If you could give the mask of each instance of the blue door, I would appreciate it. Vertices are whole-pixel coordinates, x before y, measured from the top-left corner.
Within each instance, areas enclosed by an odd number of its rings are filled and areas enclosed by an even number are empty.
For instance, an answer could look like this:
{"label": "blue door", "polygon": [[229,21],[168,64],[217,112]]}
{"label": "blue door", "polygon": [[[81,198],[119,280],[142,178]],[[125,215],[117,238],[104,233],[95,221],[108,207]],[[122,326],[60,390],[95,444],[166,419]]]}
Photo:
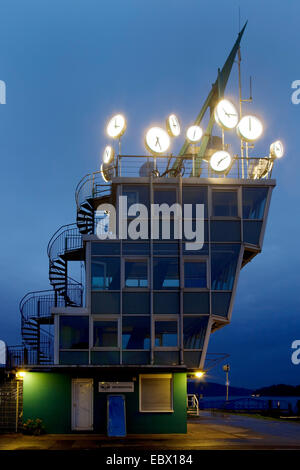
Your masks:
{"label": "blue door", "polygon": [[107,421],[107,430],[108,436],[115,437],[121,437],[126,436],[126,422],[125,401],[125,397],[122,395],[108,395],[107,400],[107,408],[108,412]]}

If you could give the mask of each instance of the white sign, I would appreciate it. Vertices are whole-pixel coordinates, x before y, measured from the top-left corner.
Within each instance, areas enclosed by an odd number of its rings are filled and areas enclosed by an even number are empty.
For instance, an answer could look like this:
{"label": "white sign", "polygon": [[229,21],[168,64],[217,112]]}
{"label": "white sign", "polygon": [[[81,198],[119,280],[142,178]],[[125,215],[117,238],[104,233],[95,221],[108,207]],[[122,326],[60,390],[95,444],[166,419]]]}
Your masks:
{"label": "white sign", "polygon": [[99,392],[110,393],[123,393],[134,392],[134,382],[99,382],[98,385],[98,390]]}

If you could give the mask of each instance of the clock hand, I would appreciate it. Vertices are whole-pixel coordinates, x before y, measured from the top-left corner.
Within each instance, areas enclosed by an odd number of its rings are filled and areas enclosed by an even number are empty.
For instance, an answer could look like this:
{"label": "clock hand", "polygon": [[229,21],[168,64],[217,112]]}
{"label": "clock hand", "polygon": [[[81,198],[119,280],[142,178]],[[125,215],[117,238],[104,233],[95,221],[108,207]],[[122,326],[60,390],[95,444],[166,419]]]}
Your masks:
{"label": "clock hand", "polygon": [[155,146],[159,145],[160,150],[161,149],[160,140],[159,142],[159,138],[157,135],[156,140]]}
{"label": "clock hand", "polygon": [[115,118],[115,128],[117,128],[121,126],[117,125],[117,120]]}
{"label": "clock hand", "polygon": [[249,131],[251,131],[251,118],[249,118]]}

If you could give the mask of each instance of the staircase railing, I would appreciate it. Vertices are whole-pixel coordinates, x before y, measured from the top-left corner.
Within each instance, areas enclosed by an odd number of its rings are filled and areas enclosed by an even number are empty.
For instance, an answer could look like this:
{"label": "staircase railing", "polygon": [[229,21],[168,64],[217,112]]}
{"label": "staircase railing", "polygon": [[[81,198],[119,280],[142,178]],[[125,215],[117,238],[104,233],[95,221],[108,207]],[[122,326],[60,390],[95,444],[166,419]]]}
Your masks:
{"label": "staircase railing", "polygon": [[85,175],[79,182],[76,188],[75,193],[75,199],[78,211],[82,203],[88,199],[95,198],[99,198],[103,196],[109,196],[111,192],[111,185],[108,183],[104,183],[101,172],[99,171],[93,173]]}
{"label": "staircase railing", "polygon": [[81,235],[77,226],[75,223],[61,226],[53,235],[50,240],[47,247],[47,253],[50,261],[59,258],[57,257],[69,251],[80,249],[83,247],[82,235]]}
{"label": "staircase railing", "polygon": [[189,412],[195,413],[198,417],[199,413],[199,401],[196,395],[194,394],[188,394],[187,397],[187,408],[188,412]]}

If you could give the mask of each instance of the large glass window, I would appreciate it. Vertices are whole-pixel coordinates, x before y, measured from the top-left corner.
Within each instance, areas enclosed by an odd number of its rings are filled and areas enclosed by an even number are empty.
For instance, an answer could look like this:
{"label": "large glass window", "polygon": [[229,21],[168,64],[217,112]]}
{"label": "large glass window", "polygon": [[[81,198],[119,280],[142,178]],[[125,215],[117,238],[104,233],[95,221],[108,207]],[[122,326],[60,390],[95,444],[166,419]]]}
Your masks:
{"label": "large glass window", "polygon": [[268,188],[253,187],[255,188],[243,188],[243,219],[262,219],[263,217],[266,200],[268,192]]}
{"label": "large glass window", "polygon": [[237,191],[231,190],[223,191],[225,190],[212,190],[212,215],[220,217],[238,217]]}
{"label": "large glass window", "polygon": [[205,187],[193,186],[184,185],[182,189],[182,201],[183,205],[186,204],[192,204],[192,217],[195,218],[196,216],[196,204],[204,204],[204,215],[206,219],[207,217],[207,188]]}
{"label": "large glass window", "polygon": [[147,260],[130,260],[126,259],[125,262],[125,287],[132,288],[148,288],[148,264]]}
{"label": "large glass window", "polygon": [[155,188],[154,191],[154,203],[157,204],[161,204],[166,203],[170,206],[175,203],[177,202],[177,195],[176,189],[172,188]]}
{"label": "large glass window", "polygon": [[207,288],[207,265],[206,260],[200,261],[184,261],[184,288]]}
{"label": "large glass window", "polygon": [[178,258],[167,258],[161,257],[163,258],[154,258],[153,267],[153,284],[155,290],[166,289],[172,289],[179,288],[179,267]]}
{"label": "large glass window", "polygon": [[235,244],[213,244],[211,247],[211,290],[232,290],[235,277],[236,270],[240,249],[240,244],[233,245]]}
{"label": "large glass window", "polygon": [[168,412],[173,411],[172,388],[172,374],[149,374],[147,375],[140,375],[140,412]]}
{"label": "large glass window", "polygon": [[171,321],[165,321],[155,320],[155,347],[177,347],[178,345],[177,321],[169,320]]}
{"label": "large glass window", "polygon": [[261,232],[262,225],[262,221],[255,221],[245,220],[243,223],[243,241],[246,243],[254,244],[255,245],[259,245],[259,241]]}
{"label": "large glass window", "polygon": [[120,290],[120,257],[92,257],[92,290]]}
{"label": "large glass window", "polygon": [[135,292],[137,291],[131,292],[123,292],[122,297],[122,314],[150,314],[150,294],[147,292],[141,292],[143,291]]}
{"label": "large glass window", "polygon": [[93,330],[94,339],[93,343],[94,347],[108,347],[106,348],[114,347],[118,347],[118,321],[100,321],[94,321]]}
{"label": "large glass window", "polygon": [[208,321],[208,317],[184,317],[183,324],[183,333],[184,349],[202,349],[204,344],[205,336],[207,328]]}
{"label": "large glass window", "polygon": [[79,316],[59,316],[59,341],[60,349],[89,349],[89,316]]}
{"label": "large glass window", "polygon": [[141,350],[150,348],[150,320],[149,316],[134,316],[128,317],[124,316],[122,319],[122,345],[123,349],[139,349]]}
{"label": "large glass window", "polygon": [[123,185],[122,191],[122,195],[127,197],[127,203],[129,208],[132,204],[134,204],[138,203],[143,204],[149,207],[149,187],[145,185]]}
{"label": "large glass window", "polygon": [[219,220],[211,220],[211,241],[220,242],[227,242],[227,241],[231,242],[240,241],[241,239],[241,225],[240,221],[226,220],[227,221]]}

